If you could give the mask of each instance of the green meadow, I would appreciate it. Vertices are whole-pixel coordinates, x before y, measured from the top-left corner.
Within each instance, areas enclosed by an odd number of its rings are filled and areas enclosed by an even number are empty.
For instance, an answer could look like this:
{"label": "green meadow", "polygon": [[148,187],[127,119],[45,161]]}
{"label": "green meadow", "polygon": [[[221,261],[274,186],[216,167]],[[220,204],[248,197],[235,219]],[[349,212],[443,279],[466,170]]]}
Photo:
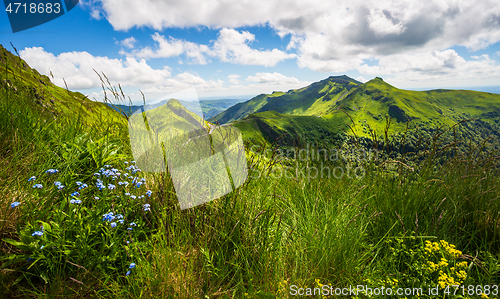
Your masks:
{"label": "green meadow", "polygon": [[[235,105],[239,110],[230,119],[243,132],[249,176],[244,184],[224,196],[199,206],[181,211],[169,172],[151,173],[140,170],[134,162],[128,132],[127,115],[77,93],[52,85],[51,78],[39,74],[18,57],[1,48],[0,80],[0,298],[291,298],[295,297],[400,298],[497,298],[500,275],[500,190],[498,140],[498,95],[459,91],[410,92],[396,89],[378,79],[364,84],[344,78],[300,90],[264,96],[266,102],[256,101]],[[104,74],[95,74],[102,79],[106,103],[126,106],[129,100],[116,82],[109,82]],[[284,109],[268,99],[281,97],[290,93]],[[299,92],[321,93],[321,98],[299,98]],[[229,108],[218,119],[229,119]],[[369,102],[367,96],[380,98]],[[275,109],[259,110],[266,105]]]}

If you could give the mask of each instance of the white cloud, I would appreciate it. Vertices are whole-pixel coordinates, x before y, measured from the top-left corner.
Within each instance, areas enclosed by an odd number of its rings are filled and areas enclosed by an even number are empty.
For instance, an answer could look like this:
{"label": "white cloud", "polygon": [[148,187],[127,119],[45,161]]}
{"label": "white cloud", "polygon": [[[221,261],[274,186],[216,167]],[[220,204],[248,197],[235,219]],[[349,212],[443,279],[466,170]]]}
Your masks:
{"label": "white cloud", "polygon": [[246,80],[247,81],[261,83],[270,83],[275,85],[288,84],[295,84],[300,82],[299,80],[293,77],[288,77],[276,72],[272,73],[267,73],[259,72],[252,76],[248,76]]}
{"label": "white cloud", "polygon": [[146,47],[139,50],[135,50],[130,53],[127,53],[123,51],[120,53],[129,56],[148,59],[151,58],[163,58],[176,57],[184,53],[189,60],[189,63],[198,64],[206,64],[207,62],[204,54],[210,50],[207,45],[200,45],[195,43],[170,37],[168,39],[156,32],[152,37],[157,44],[156,49],[151,49],[150,47]]}
{"label": "white cloud", "polygon": [[359,76],[354,79],[360,82],[363,83],[364,83],[368,81],[367,79],[362,76]]}
{"label": "white cloud", "polygon": [[276,49],[261,51],[250,48],[249,44],[255,40],[255,36],[247,31],[237,32],[239,31],[232,29],[224,28],[220,30],[219,35],[213,46],[212,54],[218,57],[222,61],[245,65],[251,65],[274,66],[278,63],[286,59],[294,58],[295,54],[289,54],[280,50]]}
{"label": "white cloud", "polygon": [[236,74],[232,74],[228,76],[228,81],[229,83],[234,85],[241,84],[241,82],[238,78],[242,77],[241,76]]}
{"label": "white cloud", "polygon": [[393,83],[398,87],[439,87],[448,86],[497,85],[500,78],[500,65],[494,60],[487,55],[472,57],[476,60],[468,61],[466,60],[453,50],[443,50],[445,51],[424,52],[420,52],[409,54],[397,54],[388,56],[380,59],[378,65],[370,66],[364,64],[359,67],[359,71],[363,74],[375,76],[387,76],[383,78]]}
{"label": "white cloud", "polygon": [[[54,76],[54,84],[65,88],[64,79],[71,90],[88,90],[92,94],[97,91],[91,90],[101,87],[101,82],[94,69],[99,73],[103,72],[113,85],[119,84],[123,87],[131,87],[144,90],[147,98],[153,98],[184,89],[195,87],[200,91],[220,89],[224,82],[220,80],[205,80],[195,74],[184,72],[179,74],[172,78],[168,66],[161,69],[154,69],[146,63],[145,59],[137,60],[131,56],[123,60],[94,56],[86,52],[68,52],[57,55],[47,52],[42,47],[32,47],[20,51],[21,58],[25,60],[30,66],[36,69],[41,73],[47,75],[51,72]],[[142,97],[138,95],[134,100],[138,100]]]}
{"label": "white cloud", "polygon": [[41,47],[24,48],[20,53],[21,57],[33,67],[42,73],[47,75],[51,70],[55,78],[55,83],[60,86],[64,86],[63,77],[67,83],[69,88],[76,89],[83,89],[97,87],[101,85],[99,78],[95,73],[94,69],[98,72],[104,72],[111,81],[118,82],[125,86],[128,85],[159,84],[171,75],[168,69],[159,70],[151,68],[144,59],[138,60],[128,56],[125,60],[113,59],[106,57],[93,56],[87,52],[72,52],[62,53],[57,56],[51,53],[47,52]]}
{"label": "white cloud", "polygon": [[457,54],[454,50],[443,50],[445,51],[423,52],[408,54],[396,54],[381,58],[377,66],[368,66],[364,64],[359,67],[359,71],[364,74],[377,75],[402,73],[410,71],[414,72],[439,73],[448,73],[460,68],[466,63],[465,59]]}
{"label": "white cloud", "polygon": [[240,32],[236,30],[224,28],[220,30],[217,40],[214,41],[212,46],[198,44],[184,40],[177,39],[172,37],[166,38],[158,33],[152,35],[153,40],[158,44],[154,49],[147,47],[135,50],[129,53],[122,51],[120,53],[126,55],[144,59],[155,58],[166,58],[186,55],[190,63],[195,64],[207,64],[207,56],[216,57],[223,62],[246,65],[251,65],[274,66],[278,63],[286,59],[294,58],[295,54],[289,54],[278,49],[266,50],[262,51],[250,48],[249,43],[255,41],[255,36],[249,32],[245,31]]}
{"label": "white cloud", "polygon": [[130,49],[134,48],[134,44],[138,41],[133,37],[132,36],[128,38],[127,38],[120,42],[121,45],[125,47]]}
{"label": "white cloud", "polygon": [[[478,1],[470,0],[432,0],[428,1],[396,0],[383,0],[375,1],[353,0],[326,1],[314,0],[309,1],[297,0],[282,1],[260,0],[232,2],[227,0],[147,0],[143,1],[127,0],[103,0],[93,1],[89,9],[97,10],[118,30],[127,30],[134,27],[149,27],[159,30],[167,28],[206,27],[220,30],[218,38],[208,50],[196,44],[191,44],[192,50],[187,54],[186,41],[182,41],[182,52],[191,63],[205,63],[207,57],[216,57],[222,61],[245,65],[273,66],[283,60],[293,58],[293,54],[276,49],[261,51],[251,48],[249,44],[256,43],[254,34],[246,31],[238,31],[232,28],[263,25],[270,26],[282,38],[288,35],[291,39],[286,50],[296,50],[297,66],[321,72],[343,72],[359,68],[369,72],[364,63],[367,59],[381,60],[380,71],[410,69],[431,69],[440,64],[460,63],[460,57],[437,57],[449,55],[445,52],[455,46],[462,46],[471,51],[482,49],[500,41],[500,2],[493,0]],[[411,63],[400,59],[416,54],[428,57],[432,61]],[[159,55],[161,46],[157,50],[145,49],[141,55],[145,58]],[[168,38],[165,48],[175,53],[178,41]],[[405,65],[399,67],[388,65],[390,59],[397,59]],[[446,73],[453,69],[448,67]]]}
{"label": "white cloud", "polygon": [[305,2],[299,0],[283,2],[262,0],[233,2],[228,0],[173,0],[169,1],[159,0],[146,0],[142,1],[130,0],[89,0],[84,1],[90,10],[99,10],[107,19],[116,30],[126,30],[136,27],[149,27],[159,30],[171,27],[177,27],[181,28],[197,26],[207,26],[213,28],[220,28],[229,27],[234,28],[251,25],[264,24],[272,19],[291,18],[298,14],[322,10],[323,1],[313,0]]}

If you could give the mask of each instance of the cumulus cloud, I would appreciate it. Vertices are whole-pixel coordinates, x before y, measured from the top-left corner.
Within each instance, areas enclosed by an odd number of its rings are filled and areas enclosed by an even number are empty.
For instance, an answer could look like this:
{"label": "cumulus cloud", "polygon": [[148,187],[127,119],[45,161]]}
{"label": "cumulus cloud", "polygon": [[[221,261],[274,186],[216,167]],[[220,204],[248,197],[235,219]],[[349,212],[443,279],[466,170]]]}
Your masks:
{"label": "cumulus cloud", "polygon": [[220,30],[218,37],[213,46],[212,55],[216,55],[221,61],[235,63],[245,65],[251,65],[274,66],[281,61],[295,57],[295,54],[289,54],[280,50],[276,49],[261,51],[251,48],[248,44],[255,40],[255,36],[247,31],[237,32],[239,31],[232,29],[224,28]]}
{"label": "cumulus cloud", "polygon": [[232,74],[228,76],[228,82],[231,84],[236,85],[241,83],[239,79],[237,79],[241,77],[241,76],[236,74]]}
{"label": "cumulus cloud", "polygon": [[244,65],[252,65],[273,66],[286,59],[294,58],[295,54],[289,54],[283,51],[277,49],[267,50],[259,50],[253,49],[248,45],[255,40],[255,35],[247,31],[240,32],[233,29],[224,28],[219,31],[218,37],[211,46],[200,44],[178,39],[172,37],[166,38],[158,33],[151,36],[157,44],[155,48],[147,47],[135,50],[129,53],[122,51],[121,54],[145,59],[154,58],[161,58],[176,57],[184,54],[192,64],[207,64],[207,56],[213,57],[217,57],[220,61]]}
{"label": "cumulus cloud", "polygon": [[178,0],[174,1],[152,0],[143,1],[125,0],[101,0],[92,2],[91,9],[98,9],[116,30],[127,30],[131,28],[147,26],[159,30],[175,27],[179,28],[205,26],[211,28],[222,29],[217,44],[217,57],[226,61],[244,64],[253,64],[257,61],[265,61],[262,65],[273,66],[275,61],[286,59],[288,54],[275,50],[259,53],[245,46],[254,39],[250,32],[238,32],[233,29],[223,29],[268,24],[282,37],[290,35],[289,49],[296,49],[298,66],[322,72],[338,72],[350,70],[362,65],[364,60],[371,58],[377,59],[396,54],[407,54],[418,50],[430,53],[449,49],[454,46],[463,46],[472,51],[478,50],[500,41],[500,2],[492,0],[479,1],[467,0],[433,0],[424,2],[408,0],[384,0],[374,1],[352,0],[326,1],[313,0],[309,1],[295,0],[285,1],[256,0],[240,2],[236,5],[226,0]]}
{"label": "cumulus cloud", "polygon": [[127,38],[120,42],[121,45],[125,47],[130,49],[134,48],[134,44],[138,41],[133,37],[132,36],[128,38]]}
{"label": "cumulus cloud", "polygon": [[63,77],[70,88],[75,89],[86,89],[100,86],[101,82],[95,73],[94,69],[99,72],[104,72],[111,81],[118,82],[125,85],[159,84],[171,75],[169,69],[153,69],[148,65],[144,59],[138,60],[128,56],[125,60],[94,56],[87,52],[72,52],[62,53],[57,56],[51,53],[47,52],[41,47],[24,48],[20,53],[21,57],[29,64],[44,74],[48,74],[51,70],[55,78],[56,84],[60,86],[64,86]]}
{"label": "cumulus cloud", "polygon": [[233,28],[263,24],[274,18],[292,17],[297,14],[321,10],[321,5],[325,1],[313,0],[305,2],[297,0],[284,2],[280,1],[266,1],[260,0],[235,2],[226,0],[175,0],[171,1],[155,0],[138,1],[134,0],[86,0],[86,5],[91,10],[99,10],[107,19],[116,30],[126,30],[136,27],[149,27],[159,30],[171,27],[177,27],[181,28],[197,26],[207,26],[213,28],[220,28],[229,27]]}
{"label": "cumulus cloud", "polygon": [[145,47],[141,49],[135,50],[130,53],[123,51],[120,53],[125,55],[148,59],[153,58],[164,58],[175,57],[183,54],[189,59],[189,63],[198,64],[206,64],[207,62],[205,55],[209,50],[208,46],[204,45],[200,45],[189,41],[178,39],[172,37],[166,38],[158,33],[151,36],[158,45],[153,49],[150,47]]}
{"label": "cumulus cloud", "polygon": [[358,70],[363,74],[377,76],[386,75],[395,84],[407,84],[412,81],[417,86],[441,86],[445,85],[450,86],[470,86],[475,84],[480,85],[496,85],[500,77],[500,67],[497,62],[486,55],[477,56],[471,61],[466,60],[453,50],[449,50],[430,52],[420,52],[409,54],[401,54],[393,55],[380,59],[378,65],[370,66],[363,64]]}
{"label": "cumulus cloud", "polygon": [[172,77],[168,66],[161,69],[154,69],[146,63],[145,59],[137,60],[132,57],[126,57],[126,59],[113,59],[106,57],[94,56],[86,52],[68,52],[57,55],[47,52],[41,47],[31,47],[20,51],[21,58],[25,60],[30,66],[36,69],[41,73],[47,75],[51,72],[54,76],[54,83],[59,86],[65,87],[64,79],[70,89],[77,90],[87,90],[100,87],[101,82],[95,71],[104,73],[112,84],[119,84],[124,87],[132,87],[144,90],[147,96],[149,92],[151,97],[160,96],[165,93],[171,93],[180,90],[195,87],[201,91],[221,88],[223,84],[223,80],[205,80],[195,74],[184,72]]}
{"label": "cumulus cloud", "polygon": [[292,77],[288,77],[279,73],[276,72],[272,73],[267,73],[259,72],[252,76],[248,76],[246,80],[247,81],[261,83],[271,83],[276,85],[285,84],[295,84],[301,82],[296,78]]}

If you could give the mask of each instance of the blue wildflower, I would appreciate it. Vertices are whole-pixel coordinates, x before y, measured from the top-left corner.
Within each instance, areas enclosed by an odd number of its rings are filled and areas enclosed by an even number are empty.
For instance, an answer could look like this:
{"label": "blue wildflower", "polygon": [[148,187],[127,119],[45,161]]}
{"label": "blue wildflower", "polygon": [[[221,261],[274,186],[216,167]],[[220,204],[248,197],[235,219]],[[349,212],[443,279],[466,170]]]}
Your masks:
{"label": "blue wildflower", "polygon": [[143,183],[142,182],[138,182],[136,185],[136,188],[140,188]]}
{"label": "blue wildflower", "polygon": [[132,272],[128,271],[126,272],[126,276],[130,275],[130,273]]}
{"label": "blue wildflower", "polygon": [[121,219],[117,221],[121,224],[125,223],[124,222],[124,221],[125,220]]}
{"label": "blue wildflower", "polygon": [[103,217],[102,221],[111,221],[115,219],[115,215],[114,217],[113,212],[109,212],[109,213],[103,215]]}
{"label": "blue wildflower", "polygon": [[99,200],[100,198],[96,196],[94,198],[95,200]]}
{"label": "blue wildflower", "polygon": [[118,219],[123,219],[124,218],[122,214],[117,214],[116,217]]}
{"label": "blue wildflower", "polygon": [[146,193],[147,196],[150,197],[151,197],[152,193],[151,189],[150,191],[149,189]]}
{"label": "blue wildflower", "polygon": [[144,182],[146,182],[146,180],[147,179],[143,178],[139,181]]}
{"label": "blue wildflower", "polygon": [[76,191],[72,193],[71,192],[71,196],[75,196],[76,197],[80,196],[80,193]]}
{"label": "blue wildflower", "polygon": [[94,173],[93,176],[100,176],[102,174],[98,173]]}
{"label": "blue wildflower", "polygon": [[114,222],[113,222],[109,225],[113,228],[116,227],[117,224]]}
{"label": "blue wildflower", "polygon": [[112,184],[108,184],[108,189],[112,190],[116,188],[116,186]]}
{"label": "blue wildflower", "polygon": [[78,189],[80,190],[88,187],[88,185],[84,183],[85,184],[81,184]]}
{"label": "blue wildflower", "polygon": [[134,222],[132,222],[131,221],[130,226],[136,226],[138,225]]}
{"label": "blue wildflower", "polygon": [[130,195],[130,198],[135,199],[136,199],[136,196],[134,195]]}
{"label": "blue wildflower", "polygon": [[132,231],[134,229],[130,227],[126,229]]}
{"label": "blue wildflower", "polygon": [[36,232],[32,233],[32,236],[42,236],[43,235],[43,231],[34,231]]}
{"label": "blue wildflower", "polygon": [[29,178],[28,181],[28,182],[34,180],[36,180],[36,178],[37,177],[33,176]]}
{"label": "blue wildflower", "polygon": [[130,193],[127,192],[126,194],[125,192],[125,196],[130,196]]}
{"label": "blue wildflower", "polygon": [[36,188],[41,189],[44,187],[40,184],[36,184],[32,186],[34,187],[32,188]]}
{"label": "blue wildflower", "polygon": [[144,204],[143,207],[144,207],[144,211],[150,211],[150,204]]}
{"label": "blue wildflower", "polygon": [[11,204],[11,208],[14,208],[20,205],[20,202],[16,201],[12,203]]}
{"label": "blue wildflower", "polygon": [[125,161],[124,164],[126,165],[130,162]]}
{"label": "blue wildflower", "polygon": [[43,245],[39,248],[42,249],[46,246]]}
{"label": "blue wildflower", "polygon": [[62,185],[62,183],[58,181],[57,181],[53,183],[55,184],[54,185],[60,190],[64,188],[66,186]]}
{"label": "blue wildflower", "polygon": [[69,203],[74,204],[80,204],[83,202],[81,200],[77,199],[78,200],[73,199],[69,201],[71,202]]}
{"label": "blue wildflower", "polygon": [[48,169],[46,172],[46,173],[51,174],[53,174],[59,172],[57,169]]}
{"label": "blue wildflower", "polygon": [[77,186],[83,185],[82,184],[82,182],[78,181],[76,182]]}
{"label": "blue wildflower", "polygon": [[136,267],[136,264],[135,263],[131,263],[129,267],[129,269],[132,269]]}

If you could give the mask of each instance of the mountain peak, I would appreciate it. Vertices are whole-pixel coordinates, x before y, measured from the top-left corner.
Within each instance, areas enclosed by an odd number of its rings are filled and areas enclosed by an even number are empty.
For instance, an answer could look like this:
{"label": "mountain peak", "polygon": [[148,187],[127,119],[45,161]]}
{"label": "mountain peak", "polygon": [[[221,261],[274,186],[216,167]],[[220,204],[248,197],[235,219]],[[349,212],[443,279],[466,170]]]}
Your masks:
{"label": "mountain peak", "polygon": [[351,82],[357,84],[362,84],[362,83],[344,74],[345,75],[334,76],[330,76],[324,80],[320,81],[321,82],[327,81],[340,83]]}

